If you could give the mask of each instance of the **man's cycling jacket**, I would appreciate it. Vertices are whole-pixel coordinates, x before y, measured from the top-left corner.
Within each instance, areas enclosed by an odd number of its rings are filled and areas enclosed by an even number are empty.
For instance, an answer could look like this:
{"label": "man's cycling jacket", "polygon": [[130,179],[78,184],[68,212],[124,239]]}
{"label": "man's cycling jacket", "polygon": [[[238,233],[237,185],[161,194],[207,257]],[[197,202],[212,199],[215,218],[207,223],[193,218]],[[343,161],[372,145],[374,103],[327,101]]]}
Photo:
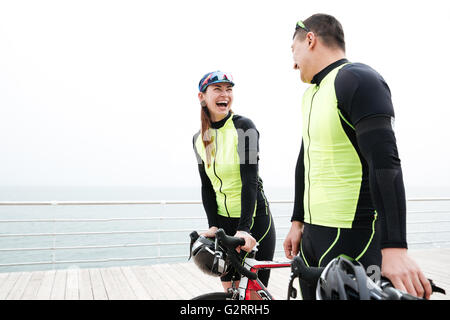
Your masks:
{"label": "man's cycling jacket", "polygon": [[359,63],[349,63],[345,58],[330,65],[314,76],[312,84],[304,94],[302,104],[302,143],[295,174],[295,201],[292,219],[312,224],[340,228],[375,228],[375,220],[379,218],[379,231],[381,231],[381,247],[407,247],[406,236],[406,200],[401,167],[393,128],[394,112],[389,87],[381,76],[369,66]]}

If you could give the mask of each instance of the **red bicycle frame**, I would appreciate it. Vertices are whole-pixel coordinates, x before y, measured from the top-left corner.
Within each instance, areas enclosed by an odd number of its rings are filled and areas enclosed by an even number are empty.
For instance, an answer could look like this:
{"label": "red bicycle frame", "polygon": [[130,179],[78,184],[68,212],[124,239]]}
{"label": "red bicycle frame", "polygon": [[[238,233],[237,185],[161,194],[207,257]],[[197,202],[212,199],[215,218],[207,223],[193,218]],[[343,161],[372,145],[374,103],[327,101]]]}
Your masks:
{"label": "red bicycle frame", "polygon": [[[274,298],[267,289],[264,285],[259,279],[251,280],[244,276],[242,276],[239,285],[239,300],[274,300]],[[252,272],[257,272],[261,270],[268,269],[283,268],[292,266],[290,262],[263,261],[258,261],[252,258],[247,258],[245,261],[245,268],[250,270]]]}

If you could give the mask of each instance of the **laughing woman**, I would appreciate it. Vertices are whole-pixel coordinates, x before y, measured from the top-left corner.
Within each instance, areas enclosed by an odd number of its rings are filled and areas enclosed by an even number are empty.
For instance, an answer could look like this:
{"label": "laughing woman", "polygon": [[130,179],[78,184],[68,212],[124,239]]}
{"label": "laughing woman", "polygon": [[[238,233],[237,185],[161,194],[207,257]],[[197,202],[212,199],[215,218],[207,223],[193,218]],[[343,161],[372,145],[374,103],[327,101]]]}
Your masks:
{"label": "laughing woman", "polygon": [[[213,238],[217,228],[223,228],[227,234],[245,238],[245,245],[240,248],[243,256],[253,248],[258,241],[259,245],[256,260],[272,260],[275,248],[275,229],[267,200],[264,194],[262,181],[258,173],[259,147],[259,133],[251,120],[242,116],[234,114],[231,110],[233,99],[233,89],[234,83],[231,75],[218,71],[208,73],[200,80],[198,97],[201,105],[201,129],[193,138],[194,150],[197,158],[202,187],[201,191],[203,204],[206,213],[209,226],[209,230],[202,235]],[[221,278],[225,292],[231,285],[232,276],[238,277],[236,273],[230,272]],[[267,286],[270,274],[270,270],[259,271],[258,277]]]}

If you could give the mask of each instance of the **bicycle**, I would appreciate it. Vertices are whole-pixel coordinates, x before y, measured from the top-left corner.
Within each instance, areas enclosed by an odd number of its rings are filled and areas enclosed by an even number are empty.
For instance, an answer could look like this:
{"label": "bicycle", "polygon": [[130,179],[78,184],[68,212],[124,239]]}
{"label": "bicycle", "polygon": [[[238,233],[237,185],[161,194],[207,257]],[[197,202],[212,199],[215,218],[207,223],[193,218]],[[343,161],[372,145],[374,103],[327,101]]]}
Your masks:
{"label": "bicycle", "polygon": [[[245,240],[241,238],[226,235],[224,229],[218,229],[215,235],[215,240],[214,263],[221,257],[226,256],[232,267],[242,276],[237,287],[235,279],[232,280],[232,287],[228,289],[228,292],[219,292],[207,293],[193,298],[192,300],[274,300],[274,298],[259,279],[257,274],[259,270],[291,267],[291,271],[288,286],[287,299],[296,298],[297,292],[293,285],[294,280],[298,278],[303,280],[315,287],[324,271],[329,265],[325,267],[307,267],[301,258],[297,256],[291,261],[287,262],[267,261],[259,261],[255,259],[256,249],[251,251],[243,263],[242,262],[236,250],[237,247],[245,244]],[[375,282],[367,276],[367,286],[376,292],[375,297],[378,295],[378,300],[425,300],[411,295],[396,289],[388,279],[382,277]],[[428,279],[431,284],[433,293],[435,292],[445,294],[445,290],[435,285],[431,279]],[[198,232],[194,231],[190,235],[191,239],[191,243],[199,237]]]}
{"label": "bicycle", "polygon": [[[264,269],[286,268],[291,266],[291,262],[263,261],[259,261],[255,259],[256,249],[253,249],[247,256],[243,264],[236,250],[237,247],[246,244],[243,238],[234,237],[226,235],[224,229],[220,229],[216,231],[215,244],[215,250],[214,255],[218,257],[225,254],[236,271],[242,276],[237,287],[235,278],[232,281],[232,287],[226,292],[221,292],[207,293],[193,298],[192,300],[274,300],[273,296],[258,278],[257,272]],[[200,235],[194,231],[190,234],[191,242],[196,240]],[[226,252],[221,252],[220,247],[224,248]]]}

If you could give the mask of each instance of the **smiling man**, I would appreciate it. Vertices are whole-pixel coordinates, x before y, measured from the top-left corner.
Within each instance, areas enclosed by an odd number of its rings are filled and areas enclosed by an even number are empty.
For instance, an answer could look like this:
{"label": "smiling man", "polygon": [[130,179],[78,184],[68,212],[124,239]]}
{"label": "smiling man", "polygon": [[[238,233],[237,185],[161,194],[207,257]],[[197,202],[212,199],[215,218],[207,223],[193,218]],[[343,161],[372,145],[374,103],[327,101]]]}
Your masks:
{"label": "smiling man", "polygon": [[[372,68],[362,63],[351,63],[346,59],[344,34],[341,24],[334,17],[324,14],[317,14],[297,23],[293,39],[292,50],[295,69],[300,71],[301,81],[312,84],[304,94],[302,104],[302,143],[295,174],[295,201],[290,230],[284,242],[285,255],[290,258],[299,253],[308,266],[324,266],[335,257],[343,254],[360,262],[366,267],[379,266],[383,275],[389,278],[396,288],[417,296],[429,298],[431,291],[430,284],[414,261],[407,255],[406,224],[406,201],[401,167],[393,128],[394,112],[389,88],[382,76]],[[314,299],[316,290],[301,282],[303,299]]]}

